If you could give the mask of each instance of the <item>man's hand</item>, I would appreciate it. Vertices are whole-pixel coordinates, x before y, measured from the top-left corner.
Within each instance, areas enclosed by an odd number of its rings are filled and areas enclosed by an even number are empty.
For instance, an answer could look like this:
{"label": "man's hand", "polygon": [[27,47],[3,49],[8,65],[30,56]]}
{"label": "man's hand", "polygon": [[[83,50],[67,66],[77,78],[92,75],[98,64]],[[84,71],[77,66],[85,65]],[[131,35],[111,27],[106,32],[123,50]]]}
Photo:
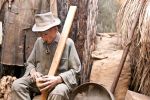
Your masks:
{"label": "man's hand", "polygon": [[34,82],[35,80],[36,82],[36,78],[38,78],[42,76],[42,74],[38,72],[37,73],[35,69],[33,69],[30,71],[30,75]]}
{"label": "man's hand", "polygon": [[36,78],[36,84],[40,91],[43,92],[51,90],[57,85],[61,83],[62,83],[62,78],[59,76],[49,76],[47,75],[42,77]]}

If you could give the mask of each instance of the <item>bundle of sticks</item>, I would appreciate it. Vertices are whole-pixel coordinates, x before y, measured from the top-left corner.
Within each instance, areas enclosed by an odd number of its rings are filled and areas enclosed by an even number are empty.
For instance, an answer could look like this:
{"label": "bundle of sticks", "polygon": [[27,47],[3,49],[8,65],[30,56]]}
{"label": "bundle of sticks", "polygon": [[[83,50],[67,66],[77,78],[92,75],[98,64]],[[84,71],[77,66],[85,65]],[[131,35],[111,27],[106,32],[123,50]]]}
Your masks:
{"label": "bundle of sticks", "polygon": [[11,86],[14,80],[16,80],[16,77],[8,76],[3,76],[0,81],[0,98],[3,98],[4,100],[8,100],[8,97],[11,92]]}

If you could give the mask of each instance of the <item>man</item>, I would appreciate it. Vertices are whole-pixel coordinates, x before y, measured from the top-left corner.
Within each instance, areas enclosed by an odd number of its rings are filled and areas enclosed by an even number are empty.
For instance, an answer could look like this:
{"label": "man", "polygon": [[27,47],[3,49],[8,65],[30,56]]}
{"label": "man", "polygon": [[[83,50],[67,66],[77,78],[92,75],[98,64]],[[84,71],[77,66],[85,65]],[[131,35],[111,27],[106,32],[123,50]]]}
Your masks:
{"label": "man", "polygon": [[[49,11],[50,9],[48,0],[1,0],[0,3],[0,21],[4,22],[3,23],[3,30],[4,36],[3,34],[2,49],[1,64],[3,64],[4,69],[12,70],[17,69],[23,68],[24,64],[24,63],[29,56],[29,54],[30,54],[35,41],[36,41],[37,37],[38,37],[37,34],[33,34],[32,30],[31,29],[34,23],[34,15],[37,13],[44,13]],[[3,72],[6,74],[9,74],[9,72],[7,73]],[[20,77],[19,75],[16,77]],[[16,73],[19,74],[19,73],[20,72]]]}
{"label": "man", "polygon": [[39,93],[39,91],[43,92],[44,91],[48,91],[49,93],[47,100],[69,100],[69,93],[78,83],[79,75],[81,68],[81,66],[79,58],[75,48],[74,43],[70,38],[68,38],[63,53],[56,76],[47,76],[49,70],[51,65],[56,48],[60,37],[60,34],[57,27],[60,23],[60,20],[56,17],[53,16],[51,12],[47,12],[49,13],[41,14],[37,14],[35,17],[35,24],[32,29],[37,34],[41,34],[41,38],[40,36],[36,41],[34,45],[34,47],[27,61],[26,73],[25,73],[24,77],[21,78],[15,81],[14,82],[12,86],[12,96],[13,100],[31,100],[30,94],[33,93]]}

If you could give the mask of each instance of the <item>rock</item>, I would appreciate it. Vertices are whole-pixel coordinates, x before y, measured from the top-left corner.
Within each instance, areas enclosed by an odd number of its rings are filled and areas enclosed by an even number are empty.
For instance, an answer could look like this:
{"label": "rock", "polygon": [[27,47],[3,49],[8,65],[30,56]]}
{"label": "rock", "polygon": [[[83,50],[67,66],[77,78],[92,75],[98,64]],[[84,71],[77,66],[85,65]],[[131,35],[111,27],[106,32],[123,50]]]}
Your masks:
{"label": "rock", "polygon": [[150,100],[150,97],[149,97],[145,95],[141,94],[128,90],[126,95],[125,100]]}

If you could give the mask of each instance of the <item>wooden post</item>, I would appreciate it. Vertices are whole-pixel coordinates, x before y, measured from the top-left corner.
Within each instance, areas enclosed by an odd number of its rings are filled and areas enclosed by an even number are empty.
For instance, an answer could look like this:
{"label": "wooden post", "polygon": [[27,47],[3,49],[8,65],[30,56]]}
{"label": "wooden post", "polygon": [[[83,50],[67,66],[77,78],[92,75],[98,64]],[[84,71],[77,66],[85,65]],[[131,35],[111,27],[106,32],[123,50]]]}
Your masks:
{"label": "wooden post", "polygon": [[[66,20],[62,31],[60,39],[58,43],[58,45],[56,49],[52,63],[49,71],[48,75],[53,75],[54,76],[58,68],[61,57],[65,46],[66,41],[68,37],[71,26],[74,18],[77,7],[75,6],[70,6]],[[48,92],[44,92],[43,94],[42,92],[41,99],[42,100],[46,100],[48,94],[46,93]]]}

